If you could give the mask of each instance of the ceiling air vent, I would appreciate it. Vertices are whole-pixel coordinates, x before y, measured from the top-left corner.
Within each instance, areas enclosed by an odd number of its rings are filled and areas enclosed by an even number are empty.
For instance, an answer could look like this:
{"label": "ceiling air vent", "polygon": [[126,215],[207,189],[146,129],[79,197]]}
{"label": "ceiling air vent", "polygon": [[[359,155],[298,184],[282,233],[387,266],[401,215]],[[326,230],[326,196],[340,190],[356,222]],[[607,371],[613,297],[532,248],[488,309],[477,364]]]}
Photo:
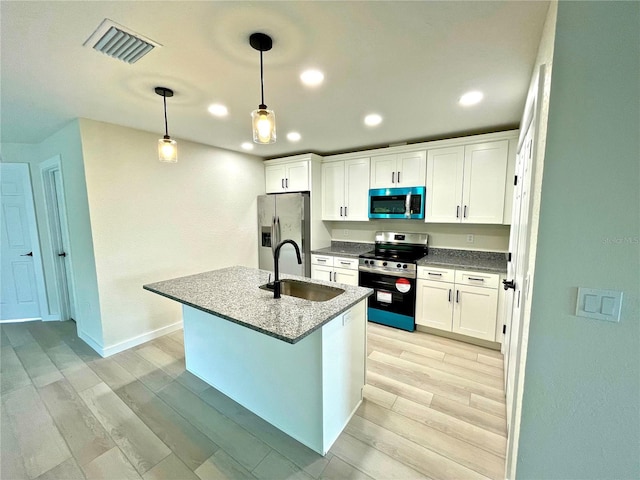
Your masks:
{"label": "ceiling air vent", "polygon": [[151,51],[153,48],[163,46],[158,43],[132,31],[114,22],[109,19],[105,19],[93,33],[82,45],[92,48],[113,58],[132,64]]}

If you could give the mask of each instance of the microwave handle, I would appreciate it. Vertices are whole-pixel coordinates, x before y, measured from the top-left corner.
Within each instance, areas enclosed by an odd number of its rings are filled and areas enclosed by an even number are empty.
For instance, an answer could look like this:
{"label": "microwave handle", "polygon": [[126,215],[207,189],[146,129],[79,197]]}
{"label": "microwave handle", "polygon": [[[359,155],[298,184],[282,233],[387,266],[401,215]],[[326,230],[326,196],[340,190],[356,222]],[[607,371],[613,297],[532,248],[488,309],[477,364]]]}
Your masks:
{"label": "microwave handle", "polygon": [[[405,216],[406,218],[410,218],[411,216],[411,193],[410,193],[406,195],[405,204]],[[398,178],[399,176],[399,171],[398,173]]]}

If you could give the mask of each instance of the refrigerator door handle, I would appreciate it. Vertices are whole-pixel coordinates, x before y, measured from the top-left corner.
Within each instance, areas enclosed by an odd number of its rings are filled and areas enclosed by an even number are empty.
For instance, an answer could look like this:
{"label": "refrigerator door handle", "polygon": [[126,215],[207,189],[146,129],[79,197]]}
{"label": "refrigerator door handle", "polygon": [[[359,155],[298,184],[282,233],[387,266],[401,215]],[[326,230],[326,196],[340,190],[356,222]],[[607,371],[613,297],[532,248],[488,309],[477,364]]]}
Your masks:
{"label": "refrigerator door handle", "polygon": [[281,241],[281,228],[279,216],[276,217],[277,229],[277,243],[278,245]]}
{"label": "refrigerator door handle", "polygon": [[271,234],[271,244],[272,254],[275,258],[275,249],[277,245],[276,236],[276,217],[272,215]]}

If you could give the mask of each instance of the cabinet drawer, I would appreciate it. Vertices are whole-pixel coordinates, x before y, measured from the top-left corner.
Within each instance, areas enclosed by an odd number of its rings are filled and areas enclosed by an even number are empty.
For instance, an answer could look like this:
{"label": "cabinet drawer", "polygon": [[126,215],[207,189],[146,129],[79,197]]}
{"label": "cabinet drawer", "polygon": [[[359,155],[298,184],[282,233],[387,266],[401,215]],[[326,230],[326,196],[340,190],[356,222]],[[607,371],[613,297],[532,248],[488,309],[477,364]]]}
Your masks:
{"label": "cabinet drawer", "polygon": [[455,284],[466,285],[479,286],[488,288],[497,289],[499,285],[499,274],[483,273],[470,271],[458,270],[455,273]]}
{"label": "cabinet drawer", "polygon": [[339,268],[355,270],[359,269],[358,268],[358,258],[342,257],[334,257],[333,262],[334,267]]}
{"label": "cabinet drawer", "polygon": [[429,280],[446,282],[453,283],[455,278],[455,270],[453,270],[438,268],[422,266],[418,266],[417,273],[418,278]]}
{"label": "cabinet drawer", "polygon": [[320,255],[312,254],[311,257],[311,263],[314,264],[320,265],[333,266],[333,257],[331,256]]}

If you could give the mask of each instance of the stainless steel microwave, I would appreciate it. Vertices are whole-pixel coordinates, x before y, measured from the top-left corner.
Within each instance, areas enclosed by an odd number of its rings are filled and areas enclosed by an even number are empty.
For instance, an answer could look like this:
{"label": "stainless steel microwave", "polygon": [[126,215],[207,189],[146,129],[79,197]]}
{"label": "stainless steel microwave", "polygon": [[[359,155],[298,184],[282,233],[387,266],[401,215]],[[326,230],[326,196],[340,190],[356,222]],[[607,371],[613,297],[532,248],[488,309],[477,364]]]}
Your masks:
{"label": "stainless steel microwave", "polygon": [[425,219],[425,207],[426,187],[406,187],[404,188],[374,189],[369,189],[369,208],[368,217],[372,219]]}

